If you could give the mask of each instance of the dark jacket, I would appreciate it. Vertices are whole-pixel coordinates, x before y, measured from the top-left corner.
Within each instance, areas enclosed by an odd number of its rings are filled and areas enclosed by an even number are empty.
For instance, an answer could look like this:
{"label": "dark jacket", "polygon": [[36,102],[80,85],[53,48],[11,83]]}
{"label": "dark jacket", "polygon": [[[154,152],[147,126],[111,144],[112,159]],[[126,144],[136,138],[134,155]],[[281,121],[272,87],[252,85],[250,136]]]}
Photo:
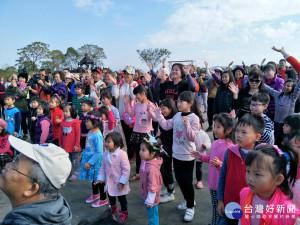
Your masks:
{"label": "dark jacket", "polygon": [[35,143],[40,143],[41,133],[42,135],[41,123],[43,120],[47,120],[50,124],[48,136],[45,143],[51,143],[53,140],[53,128],[51,120],[46,116],[44,114],[39,116],[38,117],[38,118],[36,122],[35,137]]}
{"label": "dark jacket", "polygon": [[233,107],[233,93],[227,88],[220,86],[217,91],[214,102],[213,114],[223,113],[221,112],[229,113],[232,111]]}
{"label": "dark jacket", "polygon": [[32,202],[22,205],[14,209],[6,215],[1,225],[14,225],[41,224],[48,225],[52,224],[67,225],[71,224],[72,220],[72,215],[70,207],[66,200],[59,194],[58,199],[50,199]]}

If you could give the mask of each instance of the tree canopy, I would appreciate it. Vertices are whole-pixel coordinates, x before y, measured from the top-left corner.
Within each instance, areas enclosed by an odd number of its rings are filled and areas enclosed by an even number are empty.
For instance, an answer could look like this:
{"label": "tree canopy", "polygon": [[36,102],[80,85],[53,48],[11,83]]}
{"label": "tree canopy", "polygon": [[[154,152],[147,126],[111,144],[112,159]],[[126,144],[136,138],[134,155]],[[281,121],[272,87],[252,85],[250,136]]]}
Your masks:
{"label": "tree canopy", "polygon": [[171,53],[169,50],[162,48],[154,48],[156,49],[149,48],[151,49],[136,50],[142,62],[149,62],[151,63],[153,68],[156,68],[164,57],[169,57]]}
{"label": "tree canopy", "polygon": [[98,66],[102,66],[104,65],[103,60],[107,58],[104,52],[103,48],[100,47],[96,45],[90,44],[86,44],[84,45],[78,49],[78,52],[81,58],[83,58],[85,55],[86,53],[92,60],[93,58],[94,63]]}
{"label": "tree canopy", "polygon": [[49,50],[49,45],[41,42],[33,42],[33,43],[26,46],[16,50],[18,51],[17,54],[19,55],[19,59],[17,60],[17,64],[21,69],[23,66],[23,69],[29,65],[31,66],[32,71],[35,71],[37,67],[37,63],[44,59],[47,59],[49,56],[50,51]]}

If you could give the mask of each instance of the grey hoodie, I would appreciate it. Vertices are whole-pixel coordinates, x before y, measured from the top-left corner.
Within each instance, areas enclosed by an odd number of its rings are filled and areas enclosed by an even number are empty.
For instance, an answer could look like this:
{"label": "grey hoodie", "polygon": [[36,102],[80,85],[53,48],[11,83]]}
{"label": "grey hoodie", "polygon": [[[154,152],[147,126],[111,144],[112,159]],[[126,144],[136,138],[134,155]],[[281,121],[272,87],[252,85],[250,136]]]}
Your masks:
{"label": "grey hoodie", "polygon": [[14,209],[6,215],[1,225],[21,225],[32,224],[30,225],[38,224],[42,224],[47,225],[54,224],[67,225],[71,224],[72,219],[72,215],[71,210],[66,200],[60,195],[59,195],[57,199],[50,199],[32,202],[22,205]]}

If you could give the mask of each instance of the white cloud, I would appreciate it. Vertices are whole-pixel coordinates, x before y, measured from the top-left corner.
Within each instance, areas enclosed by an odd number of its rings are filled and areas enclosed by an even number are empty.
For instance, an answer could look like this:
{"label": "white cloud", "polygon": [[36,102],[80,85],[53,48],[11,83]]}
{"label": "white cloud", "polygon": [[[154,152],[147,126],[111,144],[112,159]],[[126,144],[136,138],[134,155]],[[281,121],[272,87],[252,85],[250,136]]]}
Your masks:
{"label": "white cloud", "polygon": [[76,7],[83,9],[86,11],[88,11],[92,12],[96,15],[98,16],[102,16],[113,6],[113,2],[110,0],[73,0],[73,3],[74,1]]}
{"label": "white cloud", "polygon": [[[221,0],[202,1],[196,0],[175,0],[173,13],[167,17],[162,30],[148,35],[148,45],[155,47],[165,47],[171,49],[172,53],[171,57],[176,59],[191,58],[200,58],[204,57],[216,62],[224,64],[232,60],[229,58],[237,58],[240,60],[255,61],[260,60],[266,51],[267,54],[271,52],[270,47],[274,44],[282,45],[288,44],[295,49],[300,50],[296,45],[300,32],[299,28],[300,22],[299,18],[300,12],[300,0],[283,0],[279,1],[263,0],[229,0],[225,1]],[[242,62],[235,62],[239,64]]]}

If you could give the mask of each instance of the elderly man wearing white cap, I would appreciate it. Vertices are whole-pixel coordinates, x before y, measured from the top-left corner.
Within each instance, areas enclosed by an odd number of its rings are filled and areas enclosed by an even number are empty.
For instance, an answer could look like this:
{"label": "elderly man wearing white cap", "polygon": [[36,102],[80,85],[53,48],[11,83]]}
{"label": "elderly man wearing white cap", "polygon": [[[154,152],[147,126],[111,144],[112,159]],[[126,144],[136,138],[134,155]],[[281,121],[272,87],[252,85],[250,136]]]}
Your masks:
{"label": "elderly man wearing white cap", "polygon": [[71,171],[71,163],[67,153],[62,149],[53,144],[37,144],[33,145],[10,135],[9,140],[10,144],[20,153],[12,163],[7,163],[0,176],[0,188],[8,197],[12,205],[13,210],[6,215],[1,225],[12,224],[57,224],[66,225],[71,224],[72,216],[70,208],[66,200],[59,194],[59,190],[64,184]]}

